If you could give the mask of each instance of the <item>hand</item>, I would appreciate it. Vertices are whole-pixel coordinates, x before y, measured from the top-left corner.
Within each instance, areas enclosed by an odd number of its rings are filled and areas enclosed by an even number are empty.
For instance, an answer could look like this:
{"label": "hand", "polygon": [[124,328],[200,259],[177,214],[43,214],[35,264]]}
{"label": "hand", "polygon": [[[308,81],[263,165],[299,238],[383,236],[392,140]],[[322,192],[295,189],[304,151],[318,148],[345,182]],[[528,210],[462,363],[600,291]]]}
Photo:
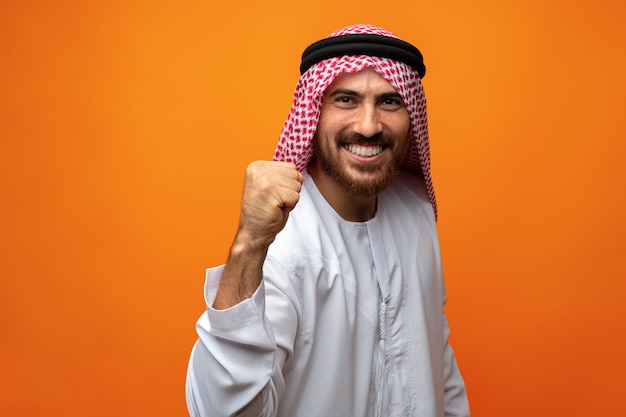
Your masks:
{"label": "hand", "polygon": [[214,309],[226,309],[250,297],[257,288],[262,279],[262,269],[268,247],[286,224],[289,214],[299,200],[299,195],[304,178],[302,174],[296,170],[294,164],[284,162],[266,161],[258,161],[250,164],[247,169],[244,185],[240,218],[238,230],[230,250],[229,255],[213,305]]}
{"label": "hand", "polygon": [[246,172],[237,240],[242,241],[256,249],[266,249],[272,242],[285,225],[290,212],[295,206],[299,199],[299,195],[303,181],[303,175],[296,170],[295,165],[291,163],[272,161],[256,161],[249,165]]}

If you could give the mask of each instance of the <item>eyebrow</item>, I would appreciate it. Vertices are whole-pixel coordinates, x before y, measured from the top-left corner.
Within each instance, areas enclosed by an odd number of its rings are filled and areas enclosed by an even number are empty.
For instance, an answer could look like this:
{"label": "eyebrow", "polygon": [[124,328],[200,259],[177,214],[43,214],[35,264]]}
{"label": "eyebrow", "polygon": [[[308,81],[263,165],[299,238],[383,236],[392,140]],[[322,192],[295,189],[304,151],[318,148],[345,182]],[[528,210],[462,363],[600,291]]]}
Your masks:
{"label": "eyebrow", "polygon": [[[348,89],[342,88],[338,88],[330,93],[328,97],[334,97],[340,95],[346,95],[355,97],[359,98],[363,98],[362,94],[356,91]],[[396,91],[390,91],[377,95],[375,99],[397,98],[402,99],[400,94]]]}

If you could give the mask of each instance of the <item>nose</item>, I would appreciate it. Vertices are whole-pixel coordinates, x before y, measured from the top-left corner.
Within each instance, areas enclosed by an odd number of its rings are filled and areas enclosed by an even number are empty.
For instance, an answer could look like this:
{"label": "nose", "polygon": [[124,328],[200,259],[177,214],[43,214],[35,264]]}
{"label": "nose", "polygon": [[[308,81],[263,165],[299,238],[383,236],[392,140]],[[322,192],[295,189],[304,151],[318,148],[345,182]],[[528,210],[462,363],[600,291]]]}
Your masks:
{"label": "nose", "polygon": [[357,113],[355,122],[354,123],[354,131],[366,137],[371,137],[382,132],[382,123],[375,105],[362,105]]}

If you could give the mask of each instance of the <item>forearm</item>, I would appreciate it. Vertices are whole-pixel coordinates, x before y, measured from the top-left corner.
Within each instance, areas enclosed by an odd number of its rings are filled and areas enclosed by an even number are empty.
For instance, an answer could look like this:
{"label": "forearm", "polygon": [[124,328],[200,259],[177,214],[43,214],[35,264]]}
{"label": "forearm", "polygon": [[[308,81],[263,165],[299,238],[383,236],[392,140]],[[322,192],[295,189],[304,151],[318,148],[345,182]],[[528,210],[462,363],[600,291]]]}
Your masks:
{"label": "forearm", "polygon": [[446,316],[444,315],[444,332],[445,336],[444,353],[444,381],[445,385],[444,390],[445,412],[445,417],[469,417],[470,413],[467,395],[464,381],[459,370],[453,350],[448,341],[450,332]]}
{"label": "forearm", "polygon": [[258,287],[262,279],[263,265],[269,246],[285,225],[290,212],[297,203],[304,178],[291,163],[271,161],[255,161],[248,166],[244,185],[239,226],[229,256],[222,280],[213,307],[220,310],[229,308],[250,297]]}
{"label": "forearm", "polygon": [[217,310],[223,310],[231,307],[251,297],[260,285],[263,275],[263,265],[268,249],[267,245],[255,245],[249,238],[239,233],[231,247],[228,260],[223,272],[219,288],[212,307]]}

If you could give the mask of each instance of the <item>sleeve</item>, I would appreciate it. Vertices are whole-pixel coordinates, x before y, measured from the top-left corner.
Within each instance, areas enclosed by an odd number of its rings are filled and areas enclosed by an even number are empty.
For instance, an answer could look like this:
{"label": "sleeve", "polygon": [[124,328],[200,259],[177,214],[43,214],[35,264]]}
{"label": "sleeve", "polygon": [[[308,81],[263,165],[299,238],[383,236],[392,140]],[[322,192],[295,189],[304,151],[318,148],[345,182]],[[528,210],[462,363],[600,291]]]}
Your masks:
{"label": "sleeve", "polygon": [[468,400],[465,385],[456,361],[454,353],[452,348],[448,341],[450,333],[447,317],[444,312],[444,399],[445,417],[469,417],[470,413]]}
{"label": "sleeve", "polygon": [[186,387],[187,406],[192,417],[246,416],[276,416],[278,403],[285,390],[282,368],[291,356],[297,329],[297,318],[295,308],[289,297],[268,279],[268,275],[285,274],[281,268],[264,267],[264,278],[252,297],[226,310],[216,310],[211,307],[217,291],[224,266],[208,269],[205,287],[205,297],[207,309],[199,319],[196,326],[199,337],[192,351],[188,368]]}

